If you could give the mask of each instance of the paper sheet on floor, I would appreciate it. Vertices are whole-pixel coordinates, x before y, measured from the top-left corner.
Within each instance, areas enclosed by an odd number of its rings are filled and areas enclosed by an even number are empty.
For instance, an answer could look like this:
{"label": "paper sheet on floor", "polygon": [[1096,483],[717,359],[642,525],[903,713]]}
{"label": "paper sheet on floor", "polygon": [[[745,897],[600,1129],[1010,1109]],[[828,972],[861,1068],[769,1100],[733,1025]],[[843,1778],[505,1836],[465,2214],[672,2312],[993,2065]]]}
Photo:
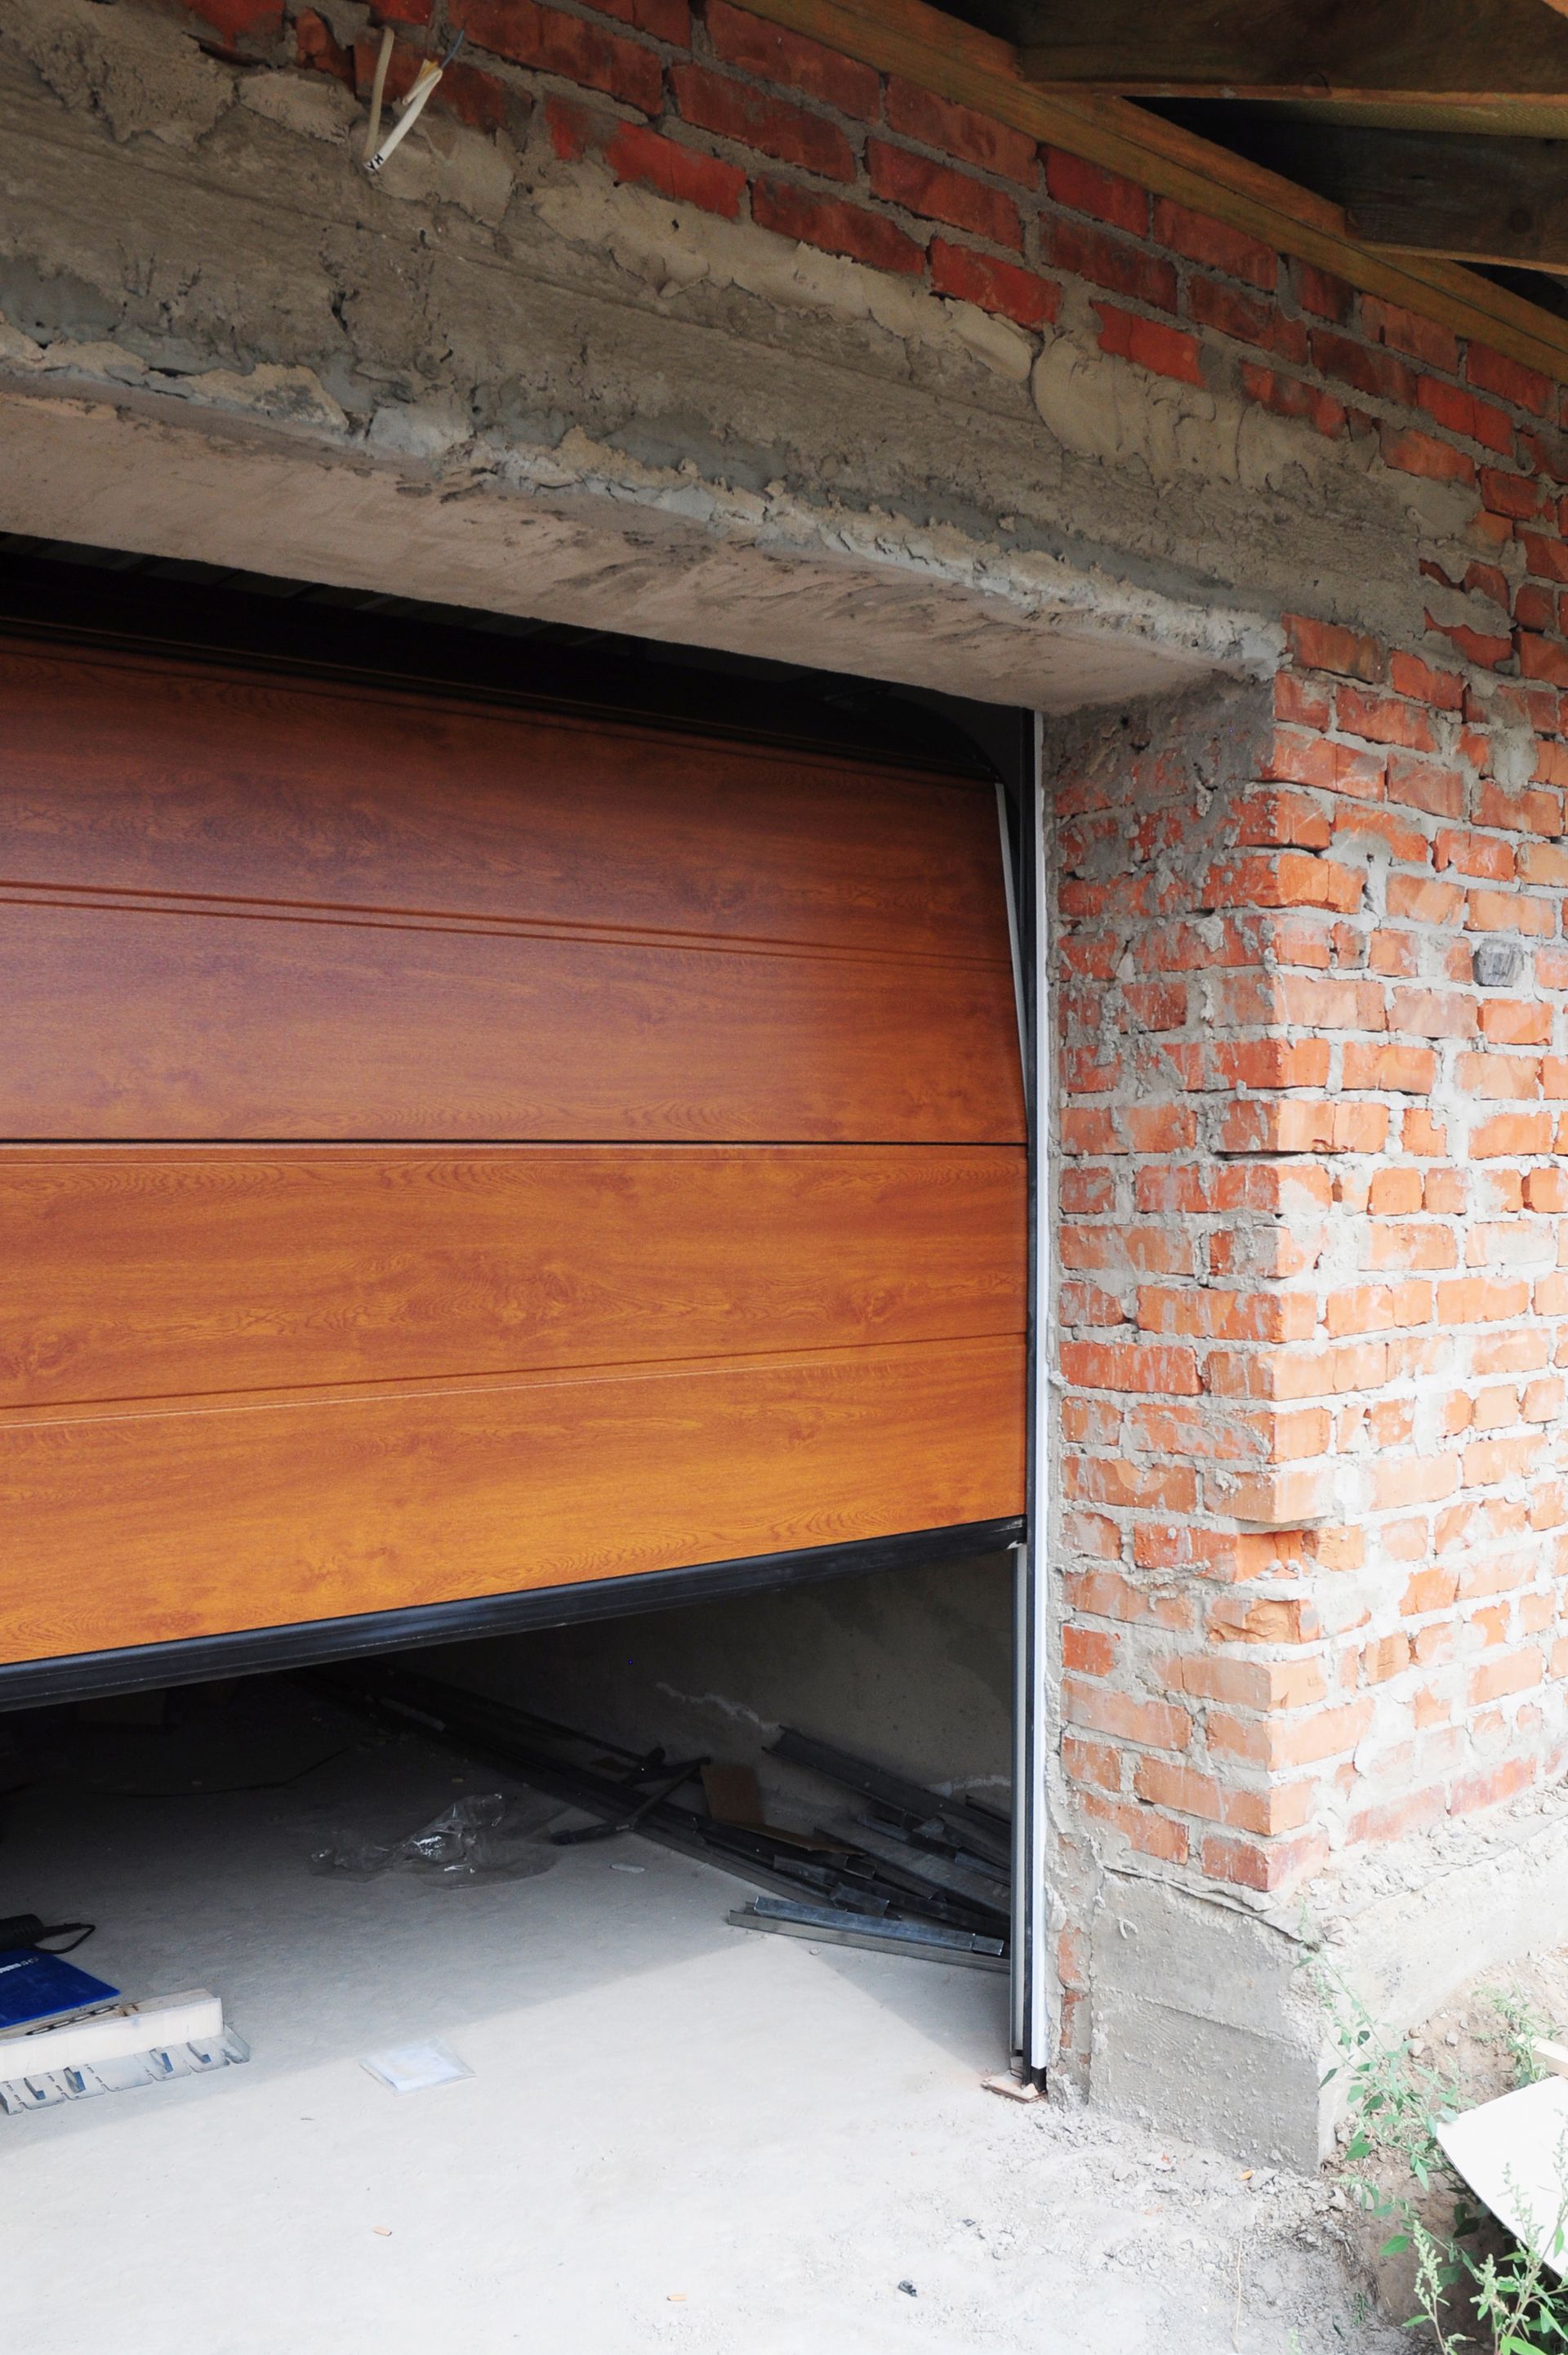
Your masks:
{"label": "paper sheet on floor", "polygon": [[471,2077],[474,2072],[441,2041],[432,2039],[365,2056],[359,2064],[395,2092],[402,2094]]}

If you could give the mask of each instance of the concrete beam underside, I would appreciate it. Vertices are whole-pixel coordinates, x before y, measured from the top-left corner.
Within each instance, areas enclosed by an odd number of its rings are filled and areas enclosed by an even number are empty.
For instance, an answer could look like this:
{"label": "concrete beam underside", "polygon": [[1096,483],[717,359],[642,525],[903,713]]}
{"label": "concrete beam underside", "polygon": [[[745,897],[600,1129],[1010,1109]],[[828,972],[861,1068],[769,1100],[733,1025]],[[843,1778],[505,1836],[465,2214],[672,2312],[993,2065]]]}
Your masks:
{"label": "concrete beam underside", "polygon": [[202,414],[160,393],[115,393],[56,378],[48,392],[0,378],[0,442],[5,453],[0,529],[750,655],[1050,711],[1182,690],[1216,673],[1215,660],[1194,648],[1083,613],[1022,610],[1004,593],[948,579],[884,548],[833,549],[803,530],[743,538],[657,504],[629,504],[607,480],[522,492],[477,472],[457,478],[362,451],[326,449],[283,425]]}

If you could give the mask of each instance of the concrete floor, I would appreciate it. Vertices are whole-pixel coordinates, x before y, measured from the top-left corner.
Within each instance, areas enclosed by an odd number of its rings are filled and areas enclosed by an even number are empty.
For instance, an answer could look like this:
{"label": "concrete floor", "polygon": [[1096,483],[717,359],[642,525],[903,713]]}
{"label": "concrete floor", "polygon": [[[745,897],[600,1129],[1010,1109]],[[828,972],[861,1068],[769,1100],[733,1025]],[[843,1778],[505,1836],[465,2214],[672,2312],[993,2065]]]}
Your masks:
{"label": "concrete floor", "polygon": [[[411,1829],[454,1796],[453,1761],[415,1741],[364,1740],[281,1689],[255,1688],[176,1735],[50,1726],[0,1767],[0,1785],[38,1778],[9,1803],[2,1909],[95,1916],[101,1928],[79,1959],[138,1995],[208,1985],[255,2051],[249,2066],[0,2122],[5,2181],[0,2348],[25,2355],[446,2355],[447,2349],[620,2355],[674,2347],[705,2355],[873,2355],[885,2350],[1287,2355],[1409,2344],[1369,2323],[1325,2235],[1322,2191],[1052,2105],[1014,2107],[979,2089],[1005,2041],[1003,1979],[741,1933],[724,1919],[747,1892],[728,1877],[633,1838],[562,1853],[545,1877],[457,1888],[313,1875],[308,1855],[340,1823],[376,1834]],[[474,2070],[471,2081],[397,2097],[356,2065],[369,2051],[437,2034]],[[348,1739],[352,1753],[285,1790],[164,1798],[91,1796],[83,1780],[162,1788],[193,1779],[270,1780]]]}

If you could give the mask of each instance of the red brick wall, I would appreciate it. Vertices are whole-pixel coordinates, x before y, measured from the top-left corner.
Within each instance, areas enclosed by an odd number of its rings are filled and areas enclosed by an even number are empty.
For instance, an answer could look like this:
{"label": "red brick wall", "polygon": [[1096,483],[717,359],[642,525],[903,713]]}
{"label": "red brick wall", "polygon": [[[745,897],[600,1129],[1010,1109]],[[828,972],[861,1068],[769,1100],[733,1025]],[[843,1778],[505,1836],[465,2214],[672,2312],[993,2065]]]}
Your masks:
{"label": "red brick wall", "polygon": [[[1253,238],[1080,159],[719,0],[609,0],[603,8],[523,0],[448,0],[442,24],[467,32],[468,46],[432,101],[476,126],[552,145],[563,158],[592,154],[620,180],[913,279],[1037,331],[1054,319],[1068,279],[1091,290],[1101,348],[1177,380],[1226,386],[1333,439],[1377,436],[1382,463],[1414,474],[1477,485],[1489,523],[1478,531],[1478,554],[1493,554],[1516,521],[1555,539],[1556,509],[1514,478],[1552,474],[1560,389],[1545,377],[1274,251]],[[302,0],[185,0],[196,27],[236,56],[329,71],[366,92],[377,45],[339,48],[323,19]],[[398,94],[435,37],[429,0],[392,0],[370,13],[400,33],[389,89]],[[1464,651],[1489,663],[1510,634],[1505,596],[1496,634]],[[1546,629],[1550,599],[1540,593],[1520,619],[1530,631]]]}
{"label": "red brick wall", "polygon": [[[1255,1891],[1286,1889],[1340,1845],[1478,1809],[1562,1765],[1568,1713],[1563,1382],[1568,1337],[1568,1037],[1565,450],[1557,383],[1197,214],[718,0],[616,0],[600,9],[524,0],[451,0],[471,45],[439,101],[550,158],[869,264],[1047,336],[1075,281],[1103,349],[1127,365],[1293,419],[1370,480],[1422,477],[1469,514],[1433,557],[1413,519],[1395,605],[1427,616],[1407,645],[1380,643],[1358,614],[1288,620],[1274,691],[1161,722],[1142,750],[1124,725],[1079,740],[1061,787],[1063,1487],[1065,1492],[1064,1765],[1080,1816],[1107,1852]],[[374,45],[342,52],[319,16],[279,0],[194,0],[194,14],[244,54],[366,87]],[[399,77],[412,73],[429,0],[400,0]],[[1483,986],[1473,956],[1483,942],[1518,944],[1517,976]]]}
{"label": "red brick wall", "polygon": [[[1065,763],[1060,814],[1061,1343],[1067,1609],[1063,1642],[1065,1770],[1086,1815],[1141,1855],[1259,1891],[1287,1888],[1342,1843],[1388,1838],[1505,1798],[1568,1764],[1568,1507],[1563,1378],[1568,1351],[1568,975],[1563,747],[1555,688],[1437,665],[1342,628],[1287,616],[1289,653],[1266,711],[1239,698],[1219,721],[1200,712],[1138,752],[1113,729]],[[1475,964],[1483,943],[1512,950],[1514,974],[1488,985]]]}

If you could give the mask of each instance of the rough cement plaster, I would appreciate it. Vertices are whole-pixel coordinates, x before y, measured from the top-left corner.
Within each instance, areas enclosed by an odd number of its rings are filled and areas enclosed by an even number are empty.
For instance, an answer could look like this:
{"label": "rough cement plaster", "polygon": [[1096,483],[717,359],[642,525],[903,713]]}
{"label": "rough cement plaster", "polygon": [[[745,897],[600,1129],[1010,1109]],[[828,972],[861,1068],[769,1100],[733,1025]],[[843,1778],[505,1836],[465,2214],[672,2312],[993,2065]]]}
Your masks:
{"label": "rough cement plaster", "polygon": [[1308,1915],[1278,1925],[1310,1938],[1328,1982],[1340,1982],[1390,2033],[1401,2034],[1443,2008],[1468,1977],[1568,1945],[1568,1787],[1559,1785],[1483,1816],[1452,1820],[1383,1849],[1352,1852],[1311,1884]]}
{"label": "rough cement plaster", "polygon": [[1568,1945],[1568,1789],[1559,1785],[1483,1817],[1453,1820],[1404,1841],[1349,1855],[1314,1881],[1304,1902],[1261,1913],[1238,1891],[1233,1902],[1184,1891],[1152,1870],[1105,1872],[1097,1891],[1093,1931],[1094,2009],[1093,2096],[1118,2115],[1195,2131],[1247,2158],[1273,2154],[1307,2168],[1330,2152],[1343,2105],[1343,2085],[1327,2074],[1335,2062],[1334,2016],[1353,2028],[1363,2013],[1392,2041],[1432,2019],[1472,1977]]}
{"label": "rough cement plaster", "polygon": [[1200,2124],[1205,2137],[1245,2158],[1270,2156],[1311,2169],[1330,2147],[1329,2126],[1319,2101],[1323,2020],[1301,1986],[1299,1941],[1244,1912],[1150,1879],[1114,1871],[1105,1875],[1093,1931],[1094,2017],[1091,2093],[1111,2111],[1191,2133]]}
{"label": "rough cement plaster", "polygon": [[[478,501],[490,532],[465,540],[484,602],[732,645],[842,660],[845,620],[864,633],[866,670],[928,677],[921,640],[933,632],[966,691],[1058,705],[1173,683],[1181,666],[1267,667],[1280,603],[1352,604],[1361,624],[1419,635],[1417,552],[1451,553],[1462,519],[1455,493],[1375,464],[1371,441],[1338,445],[1213,386],[1155,380],[1094,349],[1086,301],[1072,294],[1028,381],[1017,333],[973,310],[556,162],[537,133],[525,154],[450,123],[419,131],[376,184],[355,169],[344,101],[296,76],[231,72],[199,58],[175,26],[77,0],[30,0],[5,21],[7,209],[0,305],[21,337],[81,346],[67,380],[115,387],[104,346],[143,364],[147,399],[181,400],[186,424],[242,407],[294,427],[292,497],[268,485],[269,517],[322,577],[380,586],[400,552],[401,586],[426,595],[426,541],[448,518],[431,514],[399,553],[390,532],[312,530],[312,510],[336,505],[314,474],[374,453],[431,506]],[[177,457],[172,442],[121,445],[157,489],[139,501],[91,469],[74,496],[32,495],[23,526],[226,559],[261,482],[228,467],[226,512],[214,514]],[[916,590],[901,647],[880,646],[863,602],[820,629],[806,613],[827,569]],[[655,517],[664,526],[642,566],[685,581],[657,598],[626,548]],[[560,498],[578,494],[573,578],[562,582]],[[10,337],[13,383],[37,388],[48,364]],[[1098,665],[1057,644],[1066,628],[1123,657]],[[942,645],[952,602],[968,608],[958,646]],[[722,599],[702,552],[731,553]],[[524,546],[542,521],[548,559],[536,572]],[[493,499],[514,528],[498,547]]]}
{"label": "rough cement plaster", "polygon": [[[1135,634],[1074,627],[1059,607],[1029,613],[995,593],[984,567],[948,560],[928,539],[847,517],[830,538],[787,516],[778,538],[748,527],[728,534],[679,512],[681,476],[669,474],[670,506],[630,506],[609,496],[597,451],[576,436],[549,455],[550,485],[522,499],[481,472],[439,489],[417,463],[406,469],[379,449],[338,464],[322,459],[301,428],[185,412],[164,395],[72,396],[79,378],[55,376],[48,397],[8,378],[0,344],[0,528],[178,557],[840,669],[851,646],[859,675],[1038,707],[1122,698],[1162,683],[1182,685],[1212,666],[1185,649],[1163,648]],[[266,384],[267,398],[315,404],[319,387]]]}
{"label": "rough cement plaster", "polygon": [[674,1754],[705,1753],[757,1765],[765,1789],[783,1799],[844,1807],[846,1798],[771,1759],[765,1751],[780,1723],[790,1723],[948,1790],[971,1790],[1005,1806],[1011,1779],[1012,1561],[1005,1554],[965,1564],[848,1578],[448,1648],[432,1660],[432,1671],[638,1745],[662,1742]]}
{"label": "rough cement plaster", "polygon": [[[1234,612],[1191,608],[995,522],[1028,464],[983,402],[1001,354],[1016,378],[1020,356],[980,313],[904,291],[755,231],[768,290],[794,286],[791,308],[736,291],[737,256],[712,255],[676,303],[708,308],[690,321],[664,300],[655,225],[594,174],[578,191],[588,238],[578,245],[514,199],[503,237],[490,230],[501,146],[447,124],[407,143],[429,202],[387,201],[357,173],[333,123],[290,77],[253,78],[201,145],[200,172],[149,136],[126,157],[108,134],[22,76],[0,87],[13,136],[10,222],[0,275],[9,470],[1,520],[11,527],[257,567],[423,595],[841,666],[849,632],[866,674],[948,684],[974,695],[1064,704],[1181,681],[1221,663],[1256,669],[1271,657],[1273,634]],[[160,420],[162,439],[77,432],[91,408],[29,415],[43,387],[112,392],[126,421]],[[287,429],[273,468],[226,440],[217,470],[206,427],[238,415]],[[917,503],[879,455],[931,445]],[[665,246],[730,227],[656,206]],[[82,172],[119,155],[127,177],[82,199]],[[1027,390],[1008,383],[1012,411],[1028,414]]]}

